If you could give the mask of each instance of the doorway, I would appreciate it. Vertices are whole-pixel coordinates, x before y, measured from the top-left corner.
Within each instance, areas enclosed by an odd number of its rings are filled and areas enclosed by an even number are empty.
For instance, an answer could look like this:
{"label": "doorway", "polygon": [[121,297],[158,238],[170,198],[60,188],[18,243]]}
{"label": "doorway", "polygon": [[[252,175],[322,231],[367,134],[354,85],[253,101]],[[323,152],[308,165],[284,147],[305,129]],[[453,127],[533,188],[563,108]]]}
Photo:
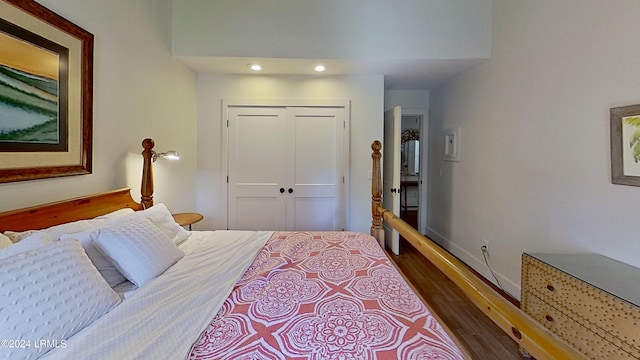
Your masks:
{"label": "doorway", "polygon": [[[427,157],[428,122],[427,111],[403,109],[400,105],[384,112],[383,166],[384,170],[383,187],[383,206],[422,233],[425,228],[426,220],[426,181],[427,177],[425,164]],[[399,233],[386,224],[382,224],[385,231],[385,244],[395,255],[400,253]]]}
{"label": "doorway", "polygon": [[403,114],[401,118],[401,138],[400,149],[401,153],[400,196],[400,218],[416,229],[419,229],[419,222],[421,182],[421,178],[420,174],[422,169],[421,162],[421,142],[422,115],[405,115]]}

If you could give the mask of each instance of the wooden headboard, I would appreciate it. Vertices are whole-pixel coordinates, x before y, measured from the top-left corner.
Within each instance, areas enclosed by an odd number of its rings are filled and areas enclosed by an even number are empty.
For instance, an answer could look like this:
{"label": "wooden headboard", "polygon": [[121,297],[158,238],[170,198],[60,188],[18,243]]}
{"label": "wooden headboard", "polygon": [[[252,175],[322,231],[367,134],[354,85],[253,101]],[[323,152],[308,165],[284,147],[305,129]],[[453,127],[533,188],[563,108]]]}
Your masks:
{"label": "wooden headboard", "polygon": [[133,200],[130,193],[130,189],[126,188],[116,190],[36,206],[0,213],[0,232],[9,230],[14,231],[23,231],[33,229],[41,229],[60,224],[78,220],[90,219],[123,208],[131,208],[135,210],[142,210],[143,206]]}
{"label": "wooden headboard", "polygon": [[42,229],[68,222],[93,218],[123,208],[131,208],[135,210],[140,210],[153,206],[153,170],[152,163],[154,141],[148,138],[142,141],[143,170],[142,174],[141,203],[134,201],[128,188],[116,190],[40,205],[0,213],[0,232],[9,231],[20,231]]}

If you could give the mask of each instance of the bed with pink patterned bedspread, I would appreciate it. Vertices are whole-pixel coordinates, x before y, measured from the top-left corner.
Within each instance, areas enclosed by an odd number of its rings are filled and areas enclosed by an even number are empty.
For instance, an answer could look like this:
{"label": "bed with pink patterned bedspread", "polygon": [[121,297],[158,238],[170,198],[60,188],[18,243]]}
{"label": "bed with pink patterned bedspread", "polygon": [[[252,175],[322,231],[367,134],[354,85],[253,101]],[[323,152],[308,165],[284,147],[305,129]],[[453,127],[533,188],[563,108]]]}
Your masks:
{"label": "bed with pink patterned bedspread", "polygon": [[374,239],[366,234],[350,232],[275,232],[233,290],[216,317],[195,343],[189,357],[193,359],[436,359],[444,360],[463,359],[464,355],[398,272]]}

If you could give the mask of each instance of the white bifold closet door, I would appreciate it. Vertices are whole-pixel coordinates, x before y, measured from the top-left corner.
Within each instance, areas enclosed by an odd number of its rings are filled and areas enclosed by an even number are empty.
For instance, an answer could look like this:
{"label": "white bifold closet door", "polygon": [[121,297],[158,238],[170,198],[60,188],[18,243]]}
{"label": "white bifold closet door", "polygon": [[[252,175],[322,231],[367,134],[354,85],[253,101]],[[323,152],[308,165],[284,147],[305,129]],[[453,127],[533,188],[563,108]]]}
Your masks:
{"label": "white bifold closet door", "polygon": [[343,230],[345,221],[344,200],[344,108],[316,107],[242,107],[228,107],[228,175],[228,228],[243,230]]}

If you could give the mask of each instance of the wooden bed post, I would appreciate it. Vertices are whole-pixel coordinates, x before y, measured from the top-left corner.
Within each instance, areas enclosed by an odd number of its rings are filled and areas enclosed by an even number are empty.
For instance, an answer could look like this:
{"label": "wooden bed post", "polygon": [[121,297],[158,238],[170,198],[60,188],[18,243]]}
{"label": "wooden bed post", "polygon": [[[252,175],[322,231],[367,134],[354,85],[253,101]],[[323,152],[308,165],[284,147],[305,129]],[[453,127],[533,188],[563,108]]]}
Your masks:
{"label": "wooden bed post", "polygon": [[375,237],[378,241],[380,246],[384,248],[384,231],[382,227],[382,216],[378,209],[382,206],[382,184],[381,161],[381,152],[382,145],[380,141],[376,140],[372,143],[371,147],[373,151],[371,156],[373,160],[372,171],[372,217],[371,235]]}
{"label": "wooden bed post", "polygon": [[142,145],[144,149],[142,153],[144,161],[143,164],[142,180],[141,189],[141,203],[145,209],[153,206],[153,193],[154,189],[153,178],[153,169],[152,164],[153,150],[152,150],[155,144],[153,140],[149,138],[143,139]]}

